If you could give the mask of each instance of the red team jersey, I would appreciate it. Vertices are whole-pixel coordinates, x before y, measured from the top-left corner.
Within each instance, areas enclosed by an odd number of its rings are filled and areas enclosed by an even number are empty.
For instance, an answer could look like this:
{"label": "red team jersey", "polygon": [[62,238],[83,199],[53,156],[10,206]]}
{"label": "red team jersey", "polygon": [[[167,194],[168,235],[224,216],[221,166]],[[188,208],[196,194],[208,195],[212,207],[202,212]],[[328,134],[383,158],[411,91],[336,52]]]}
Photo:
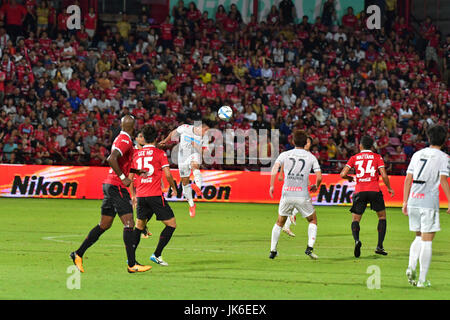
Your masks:
{"label": "red team jersey", "polygon": [[[125,131],[121,131],[114,141],[112,146],[111,153],[114,149],[118,150],[121,155],[117,160],[120,168],[125,176],[128,177],[130,171],[133,154],[133,143],[131,138]],[[124,188],[125,186],[122,181],[117,175],[112,168],[109,171],[108,175],[104,182],[105,184],[109,184]]]}
{"label": "red team jersey", "polygon": [[355,168],[356,174],[356,182],[355,193],[366,191],[373,191],[377,192],[381,191],[379,185],[379,168],[384,167],[384,162],[381,156],[368,150],[364,150],[350,158],[346,165],[350,168]]}
{"label": "red team jersey", "polygon": [[167,155],[163,150],[159,149],[152,145],[147,145],[140,149],[134,149],[134,154],[132,163],[132,167],[136,169],[148,171],[148,177],[136,176],[134,183],[136,190],[136,197],[143,197],[162,196],[161,182],[162,176],[162,169],[169,166]]}

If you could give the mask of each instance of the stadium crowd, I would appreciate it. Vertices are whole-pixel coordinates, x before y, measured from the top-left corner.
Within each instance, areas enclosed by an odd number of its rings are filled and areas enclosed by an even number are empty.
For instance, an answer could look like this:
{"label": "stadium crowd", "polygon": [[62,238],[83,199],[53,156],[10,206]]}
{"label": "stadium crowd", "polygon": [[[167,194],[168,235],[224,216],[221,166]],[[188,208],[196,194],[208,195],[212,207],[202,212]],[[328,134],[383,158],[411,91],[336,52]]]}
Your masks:
{"label": "stadium crowd", "polygon": [[[280,151],[293,148],[291,133],[296,128],[303,128],[313,139],[312,151],[328,172],[339,170],[348,158],[357,152],[359,138],[366,133],[373,136],[376,142],[375,149],[382,154],[390,173],[404,173],[408,158],[416,151],[427,146],[426,129],[433,124],[441,124],[448,127],[449,95],[447,88],[450,66],[450,35],[443,36],[428,17],[416,31],[397,15],[379,30],[367,30],[365,12],[355,14],[351,7],[341,19],[337,19],[334,0],[327,0],[319,17],[302,17],[300,24],[294,22],[291,0],[284,0],[259,22],[254,16],[246,24],[235,4],[228,8],[219,6],[214,17],[198,10],[193,2],[186,5],[180,0],[162,24],[155,24],[146,13],[141,15],[138,22],[132,24],[125,12],[116,24],[99,28],[99,16],[93,9],[83,13],[81,30],[67,30],[68,14],[45,1],[11,1],[4,1],[0,11],[1,24],[0,31],[0,162],[46,164],[105,165],[112,141],[120,131],[120,117],[131,113],[137,118],[138,128],[150,123],[157,128],[161,139],[179,124],[202,120],[213,128],[280,129]],[[223,104],[232,106],[235,114],[230,122],[218,121],[217,111]],[[211,165],[204,168],[233,168],[233,166]]]}

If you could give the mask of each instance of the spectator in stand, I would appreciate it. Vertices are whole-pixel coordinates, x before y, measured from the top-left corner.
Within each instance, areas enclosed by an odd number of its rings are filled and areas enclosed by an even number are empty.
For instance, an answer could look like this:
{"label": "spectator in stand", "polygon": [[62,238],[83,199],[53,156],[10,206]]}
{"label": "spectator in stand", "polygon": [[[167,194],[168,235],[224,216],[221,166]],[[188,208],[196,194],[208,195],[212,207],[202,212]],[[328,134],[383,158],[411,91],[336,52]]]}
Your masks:
{"label": "spectator in stand", "polygon": [[5,22],[7,32],[10,36],[14,44],[18,36],[23,36],[23,28],[22,30],[23,23],[28,12],[26,8],[15,0],[10,0],[9,2],[5,2],[0,9],[2,17],[6,16],[6,24]]}
{"label": "spectator in stand", "polygon": [[355,29],[357,25],[358,20],[354,14],[354,12],[353,7],[349,7],[347,8],[347,12],[342,18],[342,22],[343,30],[348,33],[352,33]]}
{"label": "spectator in stand", "polygon": [[84,24],[85,28],[90,40],[92,41],[96,33],[98,21],[98,16],[93,7],[89,7],[89,11],[84,17]]}
{"label": "spectator in stand", "polygon": [[37,17],[37,34],[40,35],[42,31],[46,31],[48,29],[49,19],[49,10],[47,1],[41,1],[36,11]]}

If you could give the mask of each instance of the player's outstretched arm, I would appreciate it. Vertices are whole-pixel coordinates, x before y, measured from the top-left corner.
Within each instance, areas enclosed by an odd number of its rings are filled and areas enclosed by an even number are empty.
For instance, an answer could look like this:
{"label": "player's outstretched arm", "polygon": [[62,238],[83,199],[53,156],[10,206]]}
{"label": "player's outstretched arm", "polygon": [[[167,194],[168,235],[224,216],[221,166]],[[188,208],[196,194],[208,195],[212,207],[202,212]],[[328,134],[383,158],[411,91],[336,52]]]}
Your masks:
{"label": "player's outstretched arm", "polygon": [[[440,178],[440,183],[449,203],[450,200],[450,187],[448,181],[448,176],[444,175],[441,175]],[[448,204],[447,207],[447,213],[450,214],[450,207]]]}
{"label": "player's outstretched arm", "polygon": [[166,178],[169,183],[169,184],[173,191],[174,193],[177,189],[176,184],[170,171],[170,170],[169,166],[167,166],[163,168],[164,173]]}
{"label": "player's outstretched arm", "polygon": [[109,165],[117,175],[122,181],[125,186],[128,187],[131,183],[132,182],[129,178],[125,176],[120,167],[118,163],[118,158],[121,157],[121,153],[116,149],[115,148],[109,156],[108,155],[107,161]]}
{"label": "player's outstretched arm", "polygon": [[280,163],[276,161],[272,169],[271,173],[271,177],[269,193],[271,198],[273,198],[273,195],[275,180],[278,173],[279,167],[280,169]]}
{"label": "player's outstretched arm", "polygon": [[406,177],[404,183],[403,198],[402,213],[407,216],[408,215],[407,208],[407,204],[409,196],[413,178],[412,174],[408,173]]}
{"label": "player's outstretched arm", "polygon": [[383,180],[383,181],[392,197],[394,196],[394,191],[391,187],[390,183],[389,178],[386,171],[384,167],[380,167],[382,168],[379,168],[380,173]]}
{"label": "player's outstretched arm", "polygon": [[178,136],[177,129],[173,129],[175,130],[171,131],[169,135],[162,141],[158,144],[158,147],[162,147],[164,146],[170,141]]}

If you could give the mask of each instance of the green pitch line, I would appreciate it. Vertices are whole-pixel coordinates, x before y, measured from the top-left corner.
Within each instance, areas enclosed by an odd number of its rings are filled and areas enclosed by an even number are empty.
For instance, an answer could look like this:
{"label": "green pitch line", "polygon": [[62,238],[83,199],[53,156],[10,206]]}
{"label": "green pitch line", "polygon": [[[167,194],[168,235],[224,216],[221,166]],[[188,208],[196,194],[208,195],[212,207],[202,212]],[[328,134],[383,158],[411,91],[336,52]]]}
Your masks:
{"label": "green pitch line", "polygon": [[[441,211],[441,229],[433,244],[433,256],[428,276],[433,286],[429,288],[419,289],[409,285],[405,276],[410,244],[414,236],[408,229],[408,221],[399,209],[387,209],[387,231],[385,247],[389,254],[385,258],[374,253],[377,240],[377,219],[375,213],[367,211],[362,220],[360,237],[363,244],[360,259],[353,258],[353,240],[350,229],[351,217],[347,207],[316,207],[318,218],[318,233],[314,252],[320,257],[315,262],[304,254],[307,241],[307,223],[299,217],[292,229],[297,236],[293,239],[282,233],[278,246],[279,256],[274,260],[268,259],[271,233],[277,214],[277,205],[198,203],[196,218],[190,218],[187,203],[171,203],[177,219],[178,228],[163,254],[170,267],[162,267],[154,264],[151,271],[141,274],[128,274],[126,270],[126,256],[122,239],[122,224],[117,218],[112,228],[102,235],[99,241],[85,253],[84,262],[85,273],[80,278],[80,289],[68,289],[67,284],[73,264],[68,254],[77,248],[89,232],[99,221],[101,201],[81,200],[6,199],[0,198],[0,299],[450,299],[450,251],[448,244],[450,233],[450,216]],[[153,219],[148,225],[153,237],[141,240],[137,253],[138,262],[147,263],[155,248],[163,225]],[[379,266],[381,289],[369,289],[366,282],[370,276],[367,271],[370,266]]]}

